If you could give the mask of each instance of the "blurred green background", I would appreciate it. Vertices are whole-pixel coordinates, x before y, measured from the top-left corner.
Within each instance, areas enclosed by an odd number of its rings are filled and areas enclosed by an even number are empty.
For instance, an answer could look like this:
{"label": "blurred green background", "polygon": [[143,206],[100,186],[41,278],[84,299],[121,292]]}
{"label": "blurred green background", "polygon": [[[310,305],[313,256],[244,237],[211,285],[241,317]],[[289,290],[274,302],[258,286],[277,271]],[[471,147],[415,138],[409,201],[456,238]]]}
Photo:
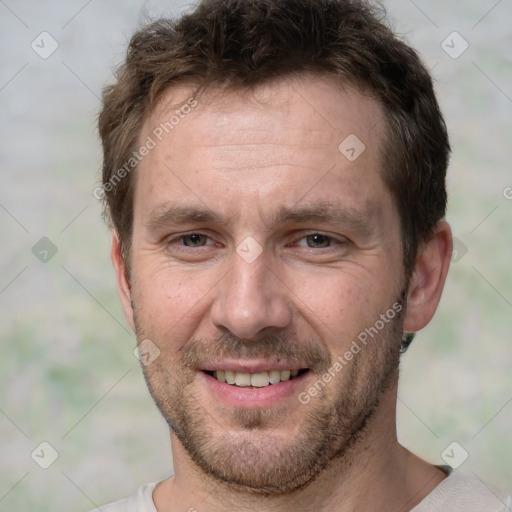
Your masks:
{"label": "blurred green background", "polygon": [[[111,70],[122,60],[129,37],[140,21],[153,16],[176,14],[188,6],[187,2],[101,0],[46,1],[0,0],[0,159],[0,231],[3,248],[0,266],[0,511],[82,511],[132,493],[142,483],[160,479],[173,472],[167,428],[149,397],[134,352],[135,341],[123,319],[109,258],[109,234],[100,217],[100,205],[93,195],[100,165],[100,147],[95,128],[101,87],[112,80]],[[404,445],[435,464],[442,464],[441,452],[455,440],[470,454],[458,470],[512,492],[512,253],[512,173],[510,159],[512,124],[512,2],[488,0],[458,2],[394,0],[385,2],[393,27],[418,49],[436,79],[439,98],[449,126],[453,150],[448,182],[450,199],[448,217],[453,229],[458,250],[435,321],[417,336],[402,362],[398,409],[399,437]],[[458,59],[446,54],[441,43],[456,30],[470,46]],[[49,469],[39,467],[41,448],[36,448],[45,440],[59,453]],[[33,246],[44,236],[58,249],[42,241],[49,260],[43,263],[33,254]],[[44,59],[31,46],[32,40],[41,53],[51,51],[53,42],[40,32],[48,32],[59,47]],[[42,446],[47,461],[52,451]]]}

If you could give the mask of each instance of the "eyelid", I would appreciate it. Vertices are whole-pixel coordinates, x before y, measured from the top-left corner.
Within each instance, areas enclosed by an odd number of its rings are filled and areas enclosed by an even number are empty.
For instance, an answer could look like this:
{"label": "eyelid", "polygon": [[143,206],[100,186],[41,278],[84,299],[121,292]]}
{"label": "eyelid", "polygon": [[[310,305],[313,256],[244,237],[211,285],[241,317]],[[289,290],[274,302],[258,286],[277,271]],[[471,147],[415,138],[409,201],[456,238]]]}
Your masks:
{"label": "eyelid", "polygon": [[[195,235],[205,236],[208,240],[205,245],[213,245],[217,243],[213,238],[213,237],[206,233],[200,230],[192,230],[187,232],[176,233],[167,237],[166,237],[165,241],[168,245],[172,243],[180,242],[184,238],[188,236]],[[203,245],[198,247],[204,247]],[[182,246],[185,247],[187,246]]]}
{"label": "eyelid", "polygon": [[[325,237],[329,239],[333,242],[339,244],[345,244],[349,242],[347,238],[341,235],[335,235],[327,232],[311,230],[307,232],[301,232],[300,235],[302,236],[294,237],[294,242],[291,242],[294,244],[310,236],[315,235],[319,235]],[[331,245],[326,248],[333,247]]]}
{"label": "eyelid", "polygon": [[[313,230],[303,231],[301,230],[295,235],[290,243],[285,245],[299,245],[298,242],[303,240],[312,235],[319,235],[327,238],[331,241],[331,245],[322,249],[327,249],[335,245],[346,244],[350,242],[348,238],[338,234],[334,234],[318,230]],[[207,245],[216,245],[220,243],[215,240],[213,236],[204,230],[190,230],[190,231],[175,233],[166,237],[164,242],[167,244],[174,244],[181,241],[185,237],[193,235],[199,235],[207,237],[207,243],[203,246],[197,246],[200,247],[204,247]],[[310,249],[315,249],[304,245],[299,246],[304,246]]]}

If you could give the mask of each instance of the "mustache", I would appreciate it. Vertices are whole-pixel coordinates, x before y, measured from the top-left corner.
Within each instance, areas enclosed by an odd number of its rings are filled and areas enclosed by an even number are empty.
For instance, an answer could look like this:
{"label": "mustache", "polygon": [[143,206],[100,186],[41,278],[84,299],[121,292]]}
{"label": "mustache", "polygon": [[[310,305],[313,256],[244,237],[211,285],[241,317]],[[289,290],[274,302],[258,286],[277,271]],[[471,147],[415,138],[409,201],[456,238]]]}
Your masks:
{"label": "mustache", "polygon": [[319,372],[325,372],[332,364],[331,356],[323,340],[312,340],[304,342],[299,342],[287,335],[269,334],[263,336],[256,340],[244,340],[230,333],[226,333],[217,340],[212,341],[193,339],[186,343],[180,350],[181,354],[180,359],[182,368],[202,368],[208,362],[221,360],[225,358],[234,359],[265,359],[272,362],[283,361]]}

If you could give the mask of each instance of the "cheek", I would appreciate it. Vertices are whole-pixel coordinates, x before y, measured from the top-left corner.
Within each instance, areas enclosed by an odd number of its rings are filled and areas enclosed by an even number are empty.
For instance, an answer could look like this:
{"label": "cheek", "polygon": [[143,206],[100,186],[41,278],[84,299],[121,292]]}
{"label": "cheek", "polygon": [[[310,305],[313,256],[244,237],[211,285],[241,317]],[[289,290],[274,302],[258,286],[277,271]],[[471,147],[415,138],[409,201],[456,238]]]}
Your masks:
{"label": "cheek", "polygon": [[187,340],[197,327],[208,308],[209,292],[214,284],[210,284],[210,279],[201,279],[194,275],[187,276],[184,272],[168,269],[163,269],[155,272],[143,271],[138,273],[136,283],[134,297],[138,322],[148,337],[152,336],[162,343],[171,339],[182,345]]}
{"label": "cheek", "polygon": [[365,274],[350,274],[339,271],[338,275],[331,274],[322,277],[318,276],[314,279],[307,279],[297,280],[296,285],[292,288],[297,298],[296,305],[300,312],[299,316],[304,319],[311,327],[330,347],[333,352],[338,352],[348,346],[354,338],[367,327],[371,325],[391,306],[392,294],[388,286],[381,281],[376,285],[375,277],[371,278]]}

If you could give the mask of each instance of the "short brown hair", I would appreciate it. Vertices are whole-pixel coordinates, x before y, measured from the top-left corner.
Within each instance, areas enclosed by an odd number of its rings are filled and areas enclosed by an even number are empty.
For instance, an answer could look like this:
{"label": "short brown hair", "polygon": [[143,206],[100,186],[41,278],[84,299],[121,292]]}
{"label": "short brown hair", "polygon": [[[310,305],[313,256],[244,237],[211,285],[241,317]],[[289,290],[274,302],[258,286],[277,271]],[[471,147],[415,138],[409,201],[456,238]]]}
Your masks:
{"label": "short brown hair", "polygon": [[408,278],[415,262],[419,245],[428,238],[437,222],[444,216],[446,208],[445,176],[450,150],[446,127],[435,96],[431,76],[414,50],[394,35],[383,22],[383,11],[362,0],[203,0],[194,11],[176,20],[161,19],[144,27],[133,35],[125,62],[118,68],[116,84],[105,88],[99,126],[104,152],[102,183],[104,188],[105,214],[118,234],[125,259],[128,264],[133,218],[133,173],[128,173],[112,187],[112,179],[134,152],[143,123],[165,91],[171,86],[186,82],[194,83],[198,91],[207,87],[249,88],[287,75],[305,72],[337,78],[341,83],[352,84],[375,97],[382,103],[387,120],[385,148],[383,154],[382,177],[394,198],[400,214],[405,273]]}

